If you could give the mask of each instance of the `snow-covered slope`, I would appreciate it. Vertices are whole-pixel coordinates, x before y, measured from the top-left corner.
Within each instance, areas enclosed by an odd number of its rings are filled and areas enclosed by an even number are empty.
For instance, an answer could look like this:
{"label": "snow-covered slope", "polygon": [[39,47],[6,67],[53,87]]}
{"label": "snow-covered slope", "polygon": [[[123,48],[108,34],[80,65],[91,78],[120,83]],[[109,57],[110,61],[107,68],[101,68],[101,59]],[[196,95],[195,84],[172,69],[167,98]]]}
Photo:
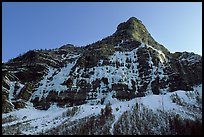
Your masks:
{"label": "snow-covered slope", "polygon": [[46,98],[50,91],[54,91],[59,92],[64,91],[68,89],[66,85],[62,85],[65,80],[66,80],[69,75],[71,68],[75,65],[75,61],[74,63],[67,64],[66,66],[59,69],[54,68],[50,67],[48,68],[48,72],[39,83],[39,87],[37,87],[37,89],[32,95],[31,99],[33,99],[37,97],[38,97],[40,101],[42,98]]}
{"label": "snow-covered slope", "polygon": [[[11,112],[6,114],[2,114],[2,124],[3,134],[50,134],[54,130],[58,129],[62,130],[55,134],[60,134],[65,132],[65,130],[71,132],[71,128],[66,126],[67,123],[75,122],[76,126],[80,127],[80,120],[87,118],[86,119],[85,124],[91,117],[95,116],[96,117],[101,115],[101,110],[107,106],[105,105],[94,105],[86,104],[74,107],[62,108],[58,107],[54,104],[47,110],[36,110],[31,104],[26,108],[22,109]],[[149,113],[145,109],[151,110],[154,113],[159,117],[162,115],[168,115],[167,117],[172,117],[179,115],[183,119],[193,120],[198,119],[202,119],[202,103],[202,85],[200,85],[196,87],[195,86],[193,91],[188,91],[188,92],[180,90],[172,93],[168,93],[163,95],[150,95],[143,97],[136,98],[128,101],[112,101],[109,106],[110,106],[112,110],[111,114],[112,118],[110,121],[109,129],[106,134],[115,134],[116,126],[121,122],[124,124],[121,120],[124,114],[133,115],[130,117],[134,117],[135,113],[133,113],[136,107],[142,115],[146,115],[143,113]],[[126,129],[121,129],[120,133],[123,134]],[[160,121],[160,124],[164,124],[166,121]],[[133,129],[133,127],[137,128],[137,125],[131,125]],[[154,128],[156,135],[158,131],[156,131],[157,127]],[[98,131],[94,131],[96,135],[100,131]],[[161,127],[167,125],[160,125]],[[18,130],[14,130],[15,127]],[[72,124],[68,126],[73,126]]]}

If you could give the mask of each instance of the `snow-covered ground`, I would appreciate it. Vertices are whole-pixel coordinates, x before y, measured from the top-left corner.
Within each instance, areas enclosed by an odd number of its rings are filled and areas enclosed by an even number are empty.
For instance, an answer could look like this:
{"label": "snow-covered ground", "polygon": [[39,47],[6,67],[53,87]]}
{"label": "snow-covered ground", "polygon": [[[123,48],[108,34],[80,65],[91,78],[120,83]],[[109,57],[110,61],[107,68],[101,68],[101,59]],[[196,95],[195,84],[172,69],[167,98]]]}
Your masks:
{"label": "snow-covered ground", "polygon": [[[70,110],[74,108],[72,107],[66,108],[61,108],[54,104],[47,110],[38,110],[32,107],[32,103],[26,108],[21,109],[8,113],[2,115],[3,121],[7,118],[12,117],[16,119],[10,122],[2,122],[2,128],[11,128],[12,124],[14,126],[19,124],[26,125],[25,128],[21,128],[21,134],[37,134],[48,129],[56,127],[66,121],[66,122],[79,120],[83,118],[88,117],[95,115],[100,115],[102,108],[105,108],[105,105],[92,105],[88,103],[78,106],[74,106],[78,108],[75,114],[71,116],[64,116]],[[181,102],[196,106],[197,106],[196,101],[196,96],[203,98],[202,97],[202,84],[194,88],[194,91],[183,91],[181,90],[170,93],[163,95],[150,95],[143,97],[137,98],[127,101],[119,101],[111,97],[107,97],[106,102],[110,101],[112,109],[112,113],[114,116],[114,120],[109,131],[113,135],[114,126],[117,122],[123,113],[127,111],[131,111],[136,104],[143,105],[149,109],[156,111],[160,110],[163,111],[171,111],[179,114],[183,117],[193,119],[192,115],[195,112],[191,112],[186,109],[183,106],[173,102],[172,97],[177,95],[180,99]]]}
{"label": "snow-covered ground", "polygon": [[47,110],[38,110],[31,106],[29,106],[26,108],[25,108],[11,112],[7,114],[3,114],[2,116],[2,120],[3,119],[10,116],[17,118],[17,120],[7,123],[2,124],[3,128],[5,126],[10,126],[15,125],[19,123],[29,123],[29,124],[31,128],[22,131],[23,134],[34,134],[43,130],[44,130],[55,127],[56,126],[62,123],[64,119],[61,118],[62,113],[66,111],[66,109],[57,107],[58,106],[54,105]]}

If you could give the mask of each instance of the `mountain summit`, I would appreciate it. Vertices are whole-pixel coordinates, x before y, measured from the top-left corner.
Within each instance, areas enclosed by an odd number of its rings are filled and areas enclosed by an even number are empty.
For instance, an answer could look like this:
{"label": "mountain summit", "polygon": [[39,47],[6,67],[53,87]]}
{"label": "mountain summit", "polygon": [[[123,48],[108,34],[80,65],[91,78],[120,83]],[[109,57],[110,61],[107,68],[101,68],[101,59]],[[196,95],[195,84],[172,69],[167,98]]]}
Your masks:
{"label": "mountain summit", "polygon": [[148,44],[146,40],[146,38],[150,35],[146,28],[145,27],[142,23],[143,22],[134,17],[132,17],[127,21],[119,24],[117,28],[116,35],[121,35],[126,36],[130,38],[133,38],[137,40]]}
{"label": "mountain summit", "polygon": [[[157,110],[153,111],[161,115],[161,121],[158,115],[151,115],[151,119],[156,119],[151,126],[156,123],[165,124],[161,127],[170,127],[165,121],[165,117],[169,112],[169,118],[177,114],[177,108],[182,109],[182,112],[178,112],[179,114],[199,119],[203,119],[200,112],[201,105],[200,94],[195,87],[202,86],[202,56],[193,53],[183,52],[170,53],[164,46],[155,41],[141,21],[134,17],[132,17],[125,22],[119,24],[116,31],[110,36],[91,44],[81,47],[77,47],[71,44],[67,44],[55,49],[43,50],[32,50],[7,62],[2,63],[2,112],[7,113],[15,111],[17,114],[31,106],[32,111],[41,113],[41,109],[45,115],[51,112],[57,114],[51,110],[56,110],[56,105],[61,110],[67,109],[66,113],[61,111],[66,118],[57,117],[62,121],[66,121],[69,126],[82,123],[84,124],[84,118],[93,116],[91,125],[98,123],[106,124],[99,128],[104,134],[119,134],[124,133],[123,129],[129,128],[123,126],[119,122],[124,121],[119,118],[130,117],[135,121],[144,119],[138,114],[144,115],[149,118],[149,115],[154,107],[150,104],[157,104],[158,109],[160,109],[160,105],[159,101],[162,100],[162,111]],[[142,125],[136,128],[132,128],[130,132],[145,133],[145,130],[141,129]],[[6,130],[14,128],[4,123],[4,133],[9,134],[15,132]],[[70,132],[74,134],[73,128],[63,129],[64,134]],[[84,114],[75,116],[76,108],[82,108],[78,111]],[[42,130],[36,125],[34,131],[40,134]],[[77,132],[82,132],[83,126],[75,127]],[[168,133],[176,134],[173,129],[169,129]],[[91,132],[88,128],[88,133],[96,132],[95,126]],[[158,133],[156,129],[150,133],[155,133],[162,134],[164,131]],[[27,122],[31,120],[38,121],[34,118],[29,119],[25,118]],[[45,131],[50,134],[53,133],[52,129]],[[6,119],[8,115],[4,114],[5,121],[11,121]],[[31,130],[28,126],[24,132],[27,133],[27,130]],[[163,94],[165,99],[166,104],[163,101]],[[108,123],[104,122],[106,116]],[[57,128],[62,129],[61,124]],[[183,111],[189,112],[184,114]],[[177,103],[176,107],[173,103]],[[128,108],[132,105],[132,109]],[[97,120],[93,120],[95,116]],[[140,125],[136,123],[132,125]],[[89,110],[94,109],[94,111]]]}
{"label": "mountain summit", "polygon": [[134,39],[134,40],[142,42],[142,43],[150,45],[154,47],[159,50],[161,50],[165,53],[168,54],[170,53],[168,49],[167,49],[162,45],[155,41],[154,39],[140,20],[135,17],[131,17],[125,22],[119,24],[116,31],[113,35],[113,36],[118,37],[120,37],[120,39]]}

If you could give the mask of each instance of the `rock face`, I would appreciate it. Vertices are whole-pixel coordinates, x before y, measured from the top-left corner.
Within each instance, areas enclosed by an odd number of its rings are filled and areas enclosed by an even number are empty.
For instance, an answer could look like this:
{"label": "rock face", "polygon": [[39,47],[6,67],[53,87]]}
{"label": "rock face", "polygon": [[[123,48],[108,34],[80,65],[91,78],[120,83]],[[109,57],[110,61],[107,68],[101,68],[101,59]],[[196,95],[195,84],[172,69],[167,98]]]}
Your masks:
{"label": "rock face", "polygon": [[15,91],[13,90],[15,90],[14,85],[11,81],[15,81],[19,79],[14,75],[11,73],[10,73],[5,69],[3,69],[2,72],[2,113],[4,113],[12,111],[14,108],[14,106],[11,101],[12,98],[10,97],[11,93],[11,90]]}
{"label": "rock face", "polygon": [[187,52],[181,52],[171,53],[162,45],[155,41],[141,21],[132,16],[129,20],[118,25],[116,32],[112,35],[94,43],[83,47],[78,47],[68,44],[56,49],[46,50],[32,50],[20,56],[2,64],[2,72],[4,73],[2,83],[2,101],[4,108],[2,108],[3,112],[7,112],[11,111],[15,108],[20,108],[26,106],[26,102],[32,102],[35,107],[39,109],[48,109],[52,103],[56,103],[60,106],[68,105],[67,106],[79,105],[84,103],[99,104],[103,104],[105,99],[108,97],[116,98],[120,100],[128,100],[136,97],[140,97],[149,94],[161,94],[161,91],[165,92],[173,92],[177,90],[192,90],[193,85],[198,85],[202,83],[202,57],[196,54]]}

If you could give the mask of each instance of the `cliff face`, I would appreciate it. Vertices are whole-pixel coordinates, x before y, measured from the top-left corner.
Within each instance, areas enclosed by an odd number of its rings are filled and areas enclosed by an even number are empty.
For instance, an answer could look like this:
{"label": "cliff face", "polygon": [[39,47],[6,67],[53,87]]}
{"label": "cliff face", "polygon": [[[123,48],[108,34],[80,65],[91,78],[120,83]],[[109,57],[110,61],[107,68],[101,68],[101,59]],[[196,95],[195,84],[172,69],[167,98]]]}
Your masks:
{"label": "cliff face", "polygon": [[202,57],[196,54],[187,52],[181,52],[171,53],[162,45],[155,41],[141,21],[134,17],[129,19],[129,20],[118,25],[116,32],[112,35],[92,44],[82,47],[78,47],[68,44],[56,49],[46,50],[33,50],[2,64],[3,79],[2,80],[2,93],[3,112],[9,112],[16,108],[16,109],[25,107],[27,103],[31,102],[37,109],[48,109],[52,103],[56,103],[60,106],[68,106],[79,105],[87,103],[92,104],[104,104],[104,100],[111,97],[120,100],[127,100],[152,94],[164,94],[168,92],[173,92],[177,90],[183,90],[187,91],[192,90],[193,86],[198,85],[202,83]]}

